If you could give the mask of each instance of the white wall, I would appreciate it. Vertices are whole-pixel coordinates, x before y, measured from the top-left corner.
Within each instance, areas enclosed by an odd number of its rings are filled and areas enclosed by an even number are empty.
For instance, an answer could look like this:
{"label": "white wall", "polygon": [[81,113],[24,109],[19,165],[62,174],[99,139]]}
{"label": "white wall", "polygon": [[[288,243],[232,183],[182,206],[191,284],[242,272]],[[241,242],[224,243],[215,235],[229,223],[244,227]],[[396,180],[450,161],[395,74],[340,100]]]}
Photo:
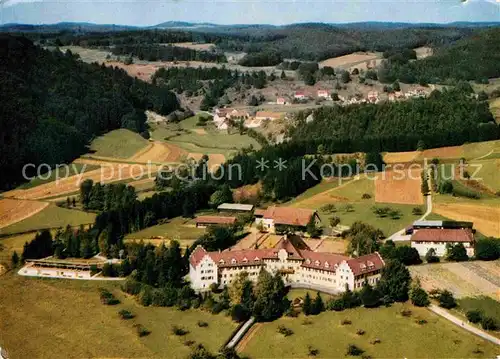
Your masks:
{"label": "white wall", "polygon": [[[446,255],[446,244],[450,243],[451,245],[455,245],[459,243],[443,242],[421,242],[411,241],[411,247],[416,249],[421,256],[425,256],[432,247],[436,252],[436,256],[442,257]],[[467,254],[470,257],[474,255],[474,249],[471,243],[463,243],[465,248],[466,248]]]}

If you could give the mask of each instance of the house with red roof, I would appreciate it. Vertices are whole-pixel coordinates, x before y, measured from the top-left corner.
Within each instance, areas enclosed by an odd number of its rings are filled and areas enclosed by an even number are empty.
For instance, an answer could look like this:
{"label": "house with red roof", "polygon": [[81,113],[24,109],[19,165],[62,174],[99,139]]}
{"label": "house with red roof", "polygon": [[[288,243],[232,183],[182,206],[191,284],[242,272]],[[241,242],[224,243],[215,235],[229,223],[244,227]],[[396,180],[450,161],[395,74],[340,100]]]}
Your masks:
{"label": "house with red roof", "polygon": [[212,225],[226,226],[233,225],[236,223],[237,219],[236,217],[228,216],[214,216],[206,215],[204,216],[199,216],[195,218],[196,227],[203,228]]}
{"label": "house with red roof", "polygon": [[474,255],[474,248],[475,242],[472,229],[470,228],[423,228],[415,230],[411,237],[411,247],[417,249],[417,250],[421,256],[425,256],[430,249],[434,249],[436,256],[445,256],[449,245],[453,246],[457,244],[463,244],[469,257]]}
{"label": "house with red roof", "polygon": [[296,91],[294,95],[294,97],[295,99],[302,100],[306,98],[305,92],[303,91]]}
{"label": "house with red roof", "polygon": [[297,231],[305,232],[305,228],[312,216],[313,217],[317,226],[322,225],[317,211],[311,209],[307,209],[287,207],[280,207],[272,206],[264,210],[259,210],[254,213],[256,225],[262,226],[262,230],[277,233],[282,232],[283,229],[292,227]]}
{"label": "house with red roof", "polygon": [[308,288],[333,293],[340,293],[347,289],[354,290],[361,289],[364,283],[377,284],[380,279],[382,270],[385,264],[378,252],[355,258],[351,258],[342,254],[319,252],[312,251],[301,237],[285,235],[271,248],[227,250],[216,252],[207,252],[203,247],[199,246],[191,253],[189,260],[189,277],[192,288],[197,291],[208,291],[211,285],[216,284],[220,289],[228,285],[243,272],[247,273],[249,279],[255,282],[261,270],[265,270],[273,274],[280,273],[286,285],[298,288]]}

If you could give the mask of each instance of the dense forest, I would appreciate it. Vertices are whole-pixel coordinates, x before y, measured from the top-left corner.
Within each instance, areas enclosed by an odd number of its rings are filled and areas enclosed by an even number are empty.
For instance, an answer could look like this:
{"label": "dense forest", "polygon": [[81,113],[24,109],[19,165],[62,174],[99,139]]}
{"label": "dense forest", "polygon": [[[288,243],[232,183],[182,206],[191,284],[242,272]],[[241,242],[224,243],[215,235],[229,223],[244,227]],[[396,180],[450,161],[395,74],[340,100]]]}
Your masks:
{"label": "dense forest", "polygon": [[397,80],[407,83],[448,83],[452,84],[458,80],[473,80],[480,83],[487,83],[488,78],[500,77],[500,28],[494,28],[479,32],[474,35],[447,46],[437,48],[432,56],[421,60],[411,61],[411,56],[390,56],[378,72],[378,77],[381,82],[391,83]]}
{"label": "dense forest", "polygon": [[[426,45],[435,46],[440,46],[451,43],[461,38],[471,35],[476,30],[461,28],[416,28],[394,29],[381,29],[341,28],[334,25],[322,24],[296,24],[277,28],[259,27],[236,27],[227,29],[225,33],[231,35],[238,34],[240,37],[227,38],[221,37],[216,44],[223,50],[242,51],[250,54],[257,53],[278,53],[284,58],[292,58],[313,61],[320,61],[332,57],[340,56],[357,51],[383,51],[391,49],[412,48]],[[263,58],[268,62],[268,57]]]}
{"label": "dense forest", "polygon": [[296,146],[305,146],[304,153],[315,153],[321,143],[328,153],[364,152],[375,151],[411,151],[423,146],[428,148],[458,145],[468,142],[485,141],[499,139],[499,129],[489,110],[487,102],[474,99],[471,93],[457,89],[451,90],[433,91],[427,99],[414,99],[403,102],[361,105],[323,107],[313,111],[314,122],[306,123],[305,119],[310,112],[303,112],[298,117],[298,125],[289,128],[289,135]]}
{"label": "dense forest", "polygon": [[2,155],[0,159],[0,189],[10,188],[21,180],[23,165],[29,163],[35,164],[46,163],[52,165],[69,162],[86,151],[86,146],[92,138],[105,132],[122,127],[139,132],[145,131],[144,109],[152,109],[162,114],[166,115],[179,107],[176,96],[166,88],[155,86],[130,77],[121,69],[83,63],[70,52],[49,51],[33,45],[31,41],[23,37],[3,36],[0,39],[0,91],[2,98],[0,109],[0,151]]}
{"label": "dense forest", "polygon": [[178,93],[184,93],[187,97],[200,95],[204,96],[201,105],[201,110],[207,110],[216,105],[227,105],[228,101],[221,101],[227,90],[231,87],[238,91],[244,86],[248,88],[252,86],[258,89],[264,88],[267,83],[267,77],[265,71],[251,72],[244,72],[234,71],[224,68],[209,67],[187,68],[177,68],[160,68],[153,76],[153,83],[175,91]]}
{"label": "dense forest", "polygon": [[137,57],[141,60],[154,61],[191,61],[214,62],[227,62],[225,55],[222,53],[206,51],[199,51],[183,47],[169,45],[151,44],[125,44],[112,47],[111,52],[115,55],[128,55]]}

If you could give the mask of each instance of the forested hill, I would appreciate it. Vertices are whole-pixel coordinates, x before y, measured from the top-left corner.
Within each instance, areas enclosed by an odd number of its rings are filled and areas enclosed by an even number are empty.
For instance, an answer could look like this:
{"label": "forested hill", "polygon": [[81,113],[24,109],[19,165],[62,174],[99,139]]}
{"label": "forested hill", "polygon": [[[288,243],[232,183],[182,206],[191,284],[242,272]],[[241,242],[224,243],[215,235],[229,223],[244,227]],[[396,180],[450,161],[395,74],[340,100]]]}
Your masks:
{"label": "forested hill", "polygon": [[79,61],[77,57],[70,53],[52,52],[33,45],[31,41],[23,37],[1,36],[0,44],[0,189],[10,188],[21,180],[23,165],[28,163],[53,165],[70,161],[86,151],[86,146],[93,137],[114,129],[123,127],[139,132],[145,129],[144,109],[152,109],[165,115],[179,107],[176,96],[166,89],[154,86],[130,77],[122,70]]}
{"label": "forested hill", "polygon": [[303,148],[303,153],[315,153],[320,143],[328,153],[383,151],[411,151],[421,147],[427,148],[460,145],[466,142],[473,142],[499,139],[499,126],[495,123],[486,101],[481,102],[473,98],[471,94],[457,89],[440,92],[436,90],[429,97],[401,102],[364,105],[325,107],[313,111],[314,122],[304,123],[308,112],[299,113],[299,124],[289,131],[293,143]]}
{"label": "forested hill", "polygon": [[394,61],[387,61],[379,71],[379,79],[384,82],[392,82],[398,79],[403,82],[408,83],[422,82],[427,83],[452,83],[457,80],[474,80],[478,82],[485,82],[489,78],[500,77],[500,27],[479,32],[470,37],[462,39],[453,44],[439,48],[433,56],[413,62],[403,61],[399,57]]}

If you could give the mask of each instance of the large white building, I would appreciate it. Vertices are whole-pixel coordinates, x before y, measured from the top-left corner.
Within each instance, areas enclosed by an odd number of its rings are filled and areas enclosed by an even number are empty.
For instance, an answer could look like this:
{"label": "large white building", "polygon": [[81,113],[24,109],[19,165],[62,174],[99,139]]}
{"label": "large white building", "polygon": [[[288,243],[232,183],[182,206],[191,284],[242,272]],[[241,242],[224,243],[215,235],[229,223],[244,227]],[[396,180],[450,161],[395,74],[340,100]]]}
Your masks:
{"label": "large white building", "polygon": [[474,255],[474,237],[471,229],[467,228],[447,229],[449,228],[423,228],[415,231],[411,238],[411,247],[417,249],[420,255],[424,257],[431,248],[435,250],[435,255],[441,257],[446,255],[447,249],[447,245],[463,244],[469,257]]}
{"label": "large white building", "polygon": [[340,254],[317,252],[312,251],[299,236],[288,237],[284,235],[273,248],[240,250],[228,250],[220,252],[208,252],[199,245],[190,256],[190,267],[189,276],[192,288],[197,291],[207,291],[214,282],[220,288],[230,284],[241,272],[247,272],[250,280],[256,281],[260,270],[264,269],[273,274],[280,272],[285,284],[294,287],[303,287],[333,293],[343,292],[347,287],[352,290],[360,289],[366,281],[373,286],[379,281],[385,263],[378,253],[352,258]]}

